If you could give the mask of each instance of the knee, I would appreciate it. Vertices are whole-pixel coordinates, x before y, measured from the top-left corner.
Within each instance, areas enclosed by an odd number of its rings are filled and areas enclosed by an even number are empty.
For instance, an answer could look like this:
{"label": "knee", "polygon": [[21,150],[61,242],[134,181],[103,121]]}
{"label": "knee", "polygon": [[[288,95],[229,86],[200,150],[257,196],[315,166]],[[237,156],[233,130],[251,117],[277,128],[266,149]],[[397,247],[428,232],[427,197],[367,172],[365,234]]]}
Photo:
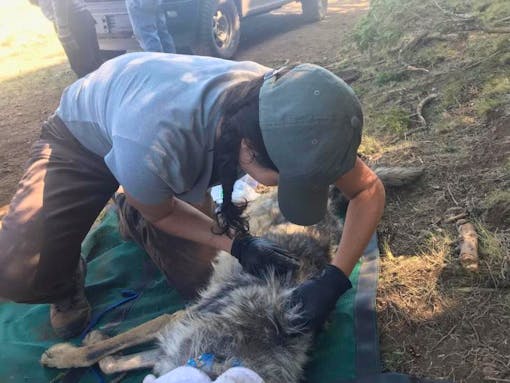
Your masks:
{"label": "knee", "polygon": [[31,288],[30,278],[28,278],[25,272],[21,269],[22,265],[14,265],[12,264],[6,265],[3,261],[0,270],[0,299],[12,301],[19,303],[24,303],[33,301],[35,299],[36,295],[35,289]]}
{"label": "knee", "polygon": [[39,253],[29,257],[18,254],[12,254],[4,249],[0,249],[0,300],[7,300],[19,303],[46,303],[45,293],[42,289],[38,289],[35,284],[35,280],[37,268],[39,261]]}

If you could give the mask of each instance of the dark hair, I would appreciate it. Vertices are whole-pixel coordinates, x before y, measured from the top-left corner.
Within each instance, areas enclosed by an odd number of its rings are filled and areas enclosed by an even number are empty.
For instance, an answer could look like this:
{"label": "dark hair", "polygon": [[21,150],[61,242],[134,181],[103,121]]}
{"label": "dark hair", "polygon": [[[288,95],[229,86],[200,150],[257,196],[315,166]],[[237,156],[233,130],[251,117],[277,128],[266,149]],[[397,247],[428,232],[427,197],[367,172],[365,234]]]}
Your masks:
{"label": "dark hair", "polygon": [[219,230],[218,234],[226,234],[232,237],[237,234],[243,234],[249,232],[248,218],[241,216],[247,205],[247,202],[236,204],[232,201],[233,186],[239,175],[239,153],[243,137],[256,154],[254,159],[262,166],[277,170],[270,158],[264,145],[259,123],[259,92],[263,82],[263,77],[256,79],[242,83],[232,90],[224,100],[224,112],[220,135],[215,145],[214,166],[223,190],[223,201],[216,213],[216,220]]}

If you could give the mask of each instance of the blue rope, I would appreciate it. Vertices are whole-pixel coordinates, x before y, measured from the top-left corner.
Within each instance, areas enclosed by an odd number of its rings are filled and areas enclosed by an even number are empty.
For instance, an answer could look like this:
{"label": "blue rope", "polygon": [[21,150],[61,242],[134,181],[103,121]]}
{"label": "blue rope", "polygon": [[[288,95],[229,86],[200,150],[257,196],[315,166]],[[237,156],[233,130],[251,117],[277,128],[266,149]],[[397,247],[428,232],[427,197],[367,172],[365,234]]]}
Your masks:
{"label": "blue rope", "polygon": [[[106,314],[112,311],[118,307],[123,305],[128,302],[132,301],[138,298],[142,294],[134,290],[126,289],[121,291],[121,295],[125,298],[109,306],[100,312],[93,316],[90,322],[80,336],[80,341],[82,341],[85,337],[99,322]],[[102,374],[97,366],[91,367],[91,369],[96,378],[98,383],[106,383],[105,379],[103,378]]]}
{"label": "blue rope", "polygon": [[85,329],[80,336],[80,341],[82,341],[85,337],[98,323],[106,314],[112,311],[118,307],[123,305],[126,303],[136,299],[140,296],[140,293],[130,289],[126,289],[121,291],[121,295],[125,298],[109,306],[102,311],[98,313],[94,316],[89,324]]}

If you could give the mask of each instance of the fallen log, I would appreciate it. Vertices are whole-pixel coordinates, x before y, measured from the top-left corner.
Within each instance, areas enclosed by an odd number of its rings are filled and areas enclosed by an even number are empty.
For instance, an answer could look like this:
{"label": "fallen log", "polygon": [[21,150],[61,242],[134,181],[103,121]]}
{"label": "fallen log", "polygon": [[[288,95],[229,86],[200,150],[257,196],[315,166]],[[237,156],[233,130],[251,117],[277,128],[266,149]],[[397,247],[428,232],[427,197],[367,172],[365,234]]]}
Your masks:
{"label": "fallen log", "polygon": [[419,119],[419,122],[422,127],[427,127],[427,123],[424,117],[423,116],[423,110],[424,106],[432,100],[438,97],[438,96],[439,95],[434,93],[429,95],[419,102],[416,109],[416,113]]}
{"label": "fallen log", "polygon": [[459,257],[462,267],[466,270],[471,272],[475,272],[479,270],[478,243],[478,236],[475,229],[474,225],[469,222],[465,222],[467,223],[460,224],[458,228],[459,235],[460,253]]}

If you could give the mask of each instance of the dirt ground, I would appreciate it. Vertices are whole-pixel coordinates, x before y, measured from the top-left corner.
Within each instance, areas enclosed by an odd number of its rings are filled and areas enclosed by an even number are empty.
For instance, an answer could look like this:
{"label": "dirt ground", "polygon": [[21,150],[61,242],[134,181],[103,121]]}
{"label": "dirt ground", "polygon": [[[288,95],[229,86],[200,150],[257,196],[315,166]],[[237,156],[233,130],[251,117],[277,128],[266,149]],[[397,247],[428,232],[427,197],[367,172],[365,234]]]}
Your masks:
{"label": "dirt ground", "polygon": [[[510,233],[508,219],[509,211],[497,207],[487,208],[483,200],[495,190],[508,188],[510,120],[508,109],[493,114],[480,123],[470,111],[439,107],[436,101],[423,114],[435,128],[396,140],[389,134],[375,134],[375,149],[364,147],[366,159],[373,164],[425,167],[425,175],[415,186],[399,191],[389,190],[386,211],[379,229],[380,246],[383,257],[377,306],[384,363],[388,370],[469,383],[510,381],[510,293],[510,266],[508,248]],[[356,23],[368,10],[369,1],[330,0],[328,16],[324,21],[314,24],[304,24],[300,16],[300,5],[293,3],[273,13],[246,20],[242,26],[241,47],[235,59],[256,61],[275,68],[288,62],[311,62],[331,68],[357,67],[361,72],[369,64],[346,40]],[[66,61],[0,81],[0,206],[8,203],[19,179],[32,142],[36,139],[42,121],[56,109],[62,89],[75,79]],[[415,82],[412,93],[406,93],[399,84],[382,90],[374,85],[374,78],[382,78],[380,73],[365,73],[352,85],[363,94],[361,101],[367,108],[365,116],[368,125],[374,125],[373,104],[385,105],[394,100],[413,107],[428,94],[447,83],[440,73],[431,81]],[[464,211],[478,223],[477,229],[488,228],[482,232],[481,273],[468,275],[460,271],[454,254],[458,254],[455,223],[447,221],[456,211]],[[29,59],[37,61],[45,57],[40,53]]]}

